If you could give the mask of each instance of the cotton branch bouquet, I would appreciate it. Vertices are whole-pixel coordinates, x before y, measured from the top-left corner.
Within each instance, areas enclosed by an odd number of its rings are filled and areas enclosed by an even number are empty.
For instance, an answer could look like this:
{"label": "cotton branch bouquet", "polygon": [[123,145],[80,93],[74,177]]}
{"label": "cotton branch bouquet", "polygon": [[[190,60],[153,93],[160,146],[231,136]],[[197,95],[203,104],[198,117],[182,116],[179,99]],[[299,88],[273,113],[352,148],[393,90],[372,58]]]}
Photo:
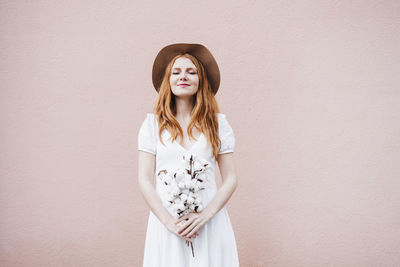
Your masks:
{"label": "cotton branch bouquet", "polygon": [[[200,191],[205,189],[205,184],[208,180],[207,171],[210,166],[209,162],[203,159],[198,159],[195,155],[189,154],[185,154],[182,159],[187,166],[169,173],[167,170],[160,170],[157,175],[157,176],[166,187],[166,195],[163,200],[163,204],[169,211],[175,219],[188,214],[191,212],[198,212],[203,210],[202,200],[199,193]],[[194,254],[192,242],[186,241],[187,246],[190,242],[193,258]]]}

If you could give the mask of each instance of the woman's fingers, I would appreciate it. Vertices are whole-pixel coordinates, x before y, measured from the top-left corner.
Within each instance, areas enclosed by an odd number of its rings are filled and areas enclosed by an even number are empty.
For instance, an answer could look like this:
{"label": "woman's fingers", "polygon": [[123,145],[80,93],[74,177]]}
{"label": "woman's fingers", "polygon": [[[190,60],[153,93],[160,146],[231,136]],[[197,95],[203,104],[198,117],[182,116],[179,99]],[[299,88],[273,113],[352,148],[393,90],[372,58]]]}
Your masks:
{"label": "woman's fingers", "polygon": [[187,241],[192,242],[191,238],[187,237],[188,236],[183,236],[178,233],[178,232],[177,230],[176,234],[181,237]]}
{"label": "woman's fingers", "polygon": [[178,224],[183,221],[186,220],[186,221],[190,219],[185,216],[183,217],[182,217],[176,220],[175,223],[176,224]]}
{"label": "woman's fingers", "polygon": [[192,225],[194,218],[195,217],[191,214],[187,214],[179,218],[175,221],[175,225],[179,226],[178,227],[177,233],[183,238],[188,241],[192,241],[192,238],[196,238],[199,234],[197,230],[200,227]]}
{"label": "woman's fingers", "polygon": [[199,225],[197,225],[193,230],[186,235],[186,236],[190,237],[195,236],[195,233],[196,235],[198,228],[199,230]]}
{"label": "woman's fingers", "polygon": [[179,235],[186,240],[191,241],[196,237],[200,235],[199,234],[197,231],[190,237],[189,236],[185,236]]}
{"label": "woman's fingers", "polygon": [[186,222],[181,222],[181,225],[176,225],[176,230],[175,230],[177,235],[180,236],[187,241],[192,242],[192,238],[194,238],[199,235],[198,232],[197,232],[190,237],[182,235],[181,232],[187,228],[187,226],[185,226],[182,230],[180,229],[185,223]]}
{"label": "woman's fingers", "polygon": [[199,237],[199,233],[196,231],[193,235],[189,237],[188,235],[185,236],[186,238],[193,239],[197,237],[198,235]]}
{"label": "woman's fingers", "polygon": [[188,219],[186,220],[188,221],[182,221],[179,225],[178,223],[179,228],[178,232],[181,233],[186,229],[192,224],[192,220]]}
{"label": "woman's fingers", "polygon": [[[192,223],[190,223],[187,227],[183,227],[185,228],[181,230],[183,231],[180,231],[180,234],[184,236],[187,236],[191,231],[197,227],[198,226]],[[195,232],[197,230],[196,228]]]}

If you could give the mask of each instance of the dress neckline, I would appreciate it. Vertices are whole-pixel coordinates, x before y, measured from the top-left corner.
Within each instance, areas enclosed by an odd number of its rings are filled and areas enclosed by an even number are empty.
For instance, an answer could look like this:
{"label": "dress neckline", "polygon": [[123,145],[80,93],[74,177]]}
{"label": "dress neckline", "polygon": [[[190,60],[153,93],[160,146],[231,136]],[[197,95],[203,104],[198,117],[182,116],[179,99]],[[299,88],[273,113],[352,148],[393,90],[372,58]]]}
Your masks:
{"label": "dress neckline", "polygon": [[[186,148],[181,145],[176,138],[173,142],[173,143],[177,143],[175,144],[180,147],[180,148],[186,152],[190,152],[200,141],[202,137],[203,138],[204,136],[202,132],[200,135],[194,143],[190,148]],[[170,137],[172,136],[170,132],[166,129],[165,129],[168,133]]]}
{"label": "dress neckline", "polygon": [[[179,149],[181,149],[186,152],[189,152],[200,142],[201,138],[205,138],[205,137],[202,131],[199,136],[192,146],[190,148],[186,148],[179,144],[179,143],[176,138],[172,143],[177,143],[175,144],[181,148]],[[165,130],[171,138],[172,136],[172,135],[167,128],[164,128],[164,132]],[[155,118],[156,124],[157,122],[157,128],[159,127],[157,118]],[[155,117],[155,114],[153,113],[149,113],[151,114]]]}

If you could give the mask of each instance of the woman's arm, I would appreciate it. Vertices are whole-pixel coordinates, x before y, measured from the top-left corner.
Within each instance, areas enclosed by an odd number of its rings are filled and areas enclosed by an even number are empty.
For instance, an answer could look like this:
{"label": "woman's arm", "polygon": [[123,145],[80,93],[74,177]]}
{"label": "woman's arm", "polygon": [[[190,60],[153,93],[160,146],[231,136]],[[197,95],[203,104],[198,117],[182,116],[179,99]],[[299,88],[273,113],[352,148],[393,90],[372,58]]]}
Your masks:
{"label": "woman's arm", "polygon": [[160,198],[157,194],[154,188],[152,181],[154,179],[155,165],[155,155],[144,151],[139,151],[138,162],[138,179],[139,187],[144,198],[151,210],[165,226],[169,222],[174,220],[174,219],[162,204],[162,202]]}
{"label": "woman's arm", "polygon": [[[175,220],[168,211],[163,205],[161,200],[154,188],[152,181],[154,177],[155,167],[155,155],[144,151],[139,151],[138,164],[138,181],[140,190],[147,203],[151,210],[166,227],[169,231],[179,236],[178,230],[179,226],[175,224]],[[193,242],[191,238],[181,236],[184,239],[190,242]],[[198,234],[196,231],[193,236],[194,239]]]}
{"label": "woman's arm", "polygon": [[204,208],[203,212],[210,215],[212,218],[220,210],[224,207],[234,192],[238,184],[238,181],[236,173],[234,161],[233,152],[231,153],[219,154],[218,163],[222,179],[222,184],[218,191],[208,205]]}

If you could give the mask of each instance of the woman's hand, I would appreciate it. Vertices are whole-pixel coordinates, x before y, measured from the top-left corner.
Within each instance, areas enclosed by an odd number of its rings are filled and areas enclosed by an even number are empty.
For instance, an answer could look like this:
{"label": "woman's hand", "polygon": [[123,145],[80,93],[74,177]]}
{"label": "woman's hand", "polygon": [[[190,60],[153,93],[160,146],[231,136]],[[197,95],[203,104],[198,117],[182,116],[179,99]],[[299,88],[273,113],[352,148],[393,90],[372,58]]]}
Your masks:
{"label": "woman's hand", "polygon": [[[179,234],[178,231],[183,223],[184,222],[178,223],[176,222],[178,221],[170,220],[166,225],[167,229],[171,232],[181,237],[187,241],[192,242],[192,238],[194,238],[198,236],[199,235],[197,231],[195,233],[192,237],[186,237]],[[180,220],[179,218],[178,220]]]}
{"label": "woman's hand", "polygon": [[175,223],[178,227],[178,234],[185,238],[190,238],[194,237],[198,235],[198,230],[209,221],[212,217],[210,214],[202,212],[196,213],[198,212],[192,212],[179,218]]}

